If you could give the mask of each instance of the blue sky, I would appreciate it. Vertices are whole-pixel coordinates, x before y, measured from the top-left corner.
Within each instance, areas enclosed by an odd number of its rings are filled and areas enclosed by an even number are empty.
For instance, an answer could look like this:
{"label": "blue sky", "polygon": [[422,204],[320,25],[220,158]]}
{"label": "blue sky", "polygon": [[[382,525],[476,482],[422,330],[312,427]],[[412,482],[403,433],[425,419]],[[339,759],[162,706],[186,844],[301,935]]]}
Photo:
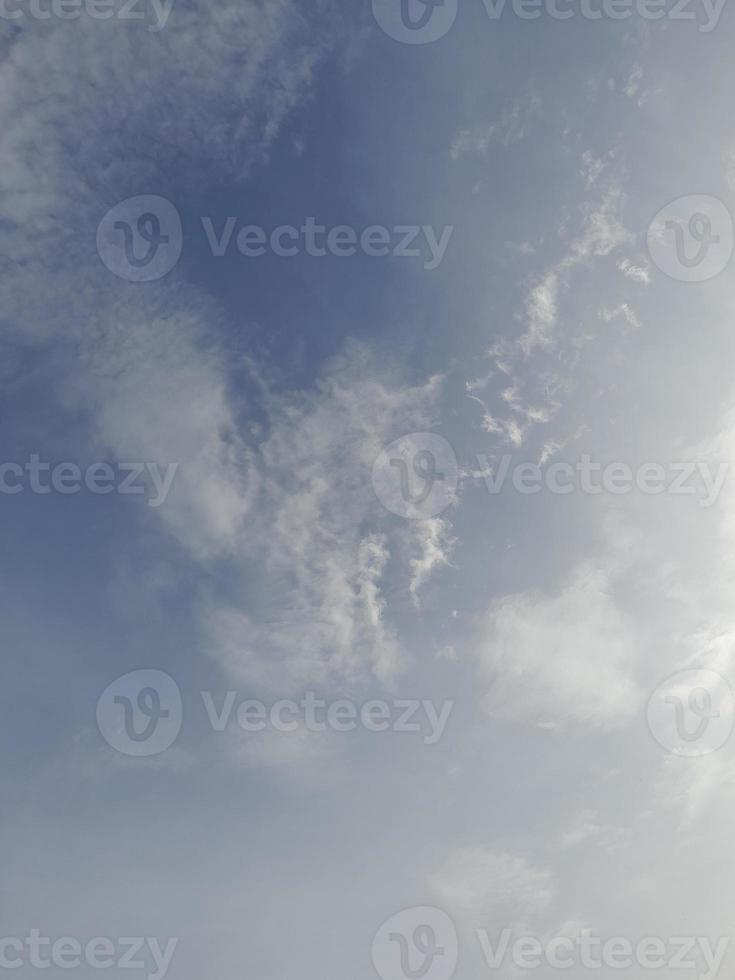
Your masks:
{"label": "blue sky", "polygon": [[[0,696],[1,832],[0,937],[177,937],[170,978],[406,978],[370,951],[381,922],[413,906],[440,908],[458,931],[460,980],[523,974],[514,964],[493,972],[483,958],[476,930],[541,937],[727,937],[734,876],[729,820],[735,784],[733,713],[733,492],[726,474],[706,507],[700,471],[691,471],[692,492],[518,492],[510,479],[494,494],[485,481],[502,466],[571,464],[584,458],[628,467],[727,466],[735,440],[732,325],[735,144],[731,118],[733,11],[725,7],[710,31],[706,4],[688,6],[697,19],[628,17],[554,18],[489,17],[482,0],[461,0],[452,28],[432,43],[405,44],[382,30],[370,4],[309,0],[175,0],[164,26],[121,16],[41,19],[9,0],[0,19],[1,462],[110,467],[172,466],[172,485],[157,507],[144,471],[138,494],[23,490],[0,495],[5,553],[0,628],[7,669]],[[455,702],[435,743],[416,732],[243,732],[234,722],[214,732],[201,692],[222,703],[228,691],[270,705],[282,698]],[[213,255],[203,226],[301,227],[310,216],[326,228],[415,227],[449,235],[436,268],[425,269],[426,256],[328,255]],[[98,699],[126,674],[131,706],[139,670],[168,673],[180,691],[184,718],[171,746],[139,759],[118,749],[98,720]],[[107,227],[116,262],[126,259],[110,210],[143,194],[170,202],[181,220],[180,257],[166,274],[144,283],[111,273],[97,230]],[[428,432],[439,438],[457,478],[440,512],[392,513],[376,488],[376,459],[399,439],[410,456]],[[648,250],[653,217],[683,198],[677,219],[714,215],[713,274],[690,283],[675,252]],[[707,673],[672,690],[696,716],[711,678],[710,737],[692,759],[666,743],[659,684],[692,669]],[[96,976],[90,964],[62,972]]]}

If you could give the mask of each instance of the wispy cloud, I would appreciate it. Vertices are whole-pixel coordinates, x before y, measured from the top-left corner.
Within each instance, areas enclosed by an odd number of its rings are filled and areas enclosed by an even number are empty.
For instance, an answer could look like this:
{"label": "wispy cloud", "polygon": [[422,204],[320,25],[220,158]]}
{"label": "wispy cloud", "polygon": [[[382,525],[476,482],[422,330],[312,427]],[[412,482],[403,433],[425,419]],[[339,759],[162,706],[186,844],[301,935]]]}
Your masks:
{"label": "wispy cloud", "polygon": [[596,729],[615,728],[628,722],[640,708],[643,699],[635,676],[638,645],[633,627],[617,607],[608,578],[600,568],[579,567],[561,593],[551,596],[530,592],[495,599],[480,625],[477,648],[480,673],[488,688],[484,700],[487,710],[496,718],[537,723],[579,724]]}
{"label": "wispy cloud", "polygon": [[455,848],[440,867],[429,875],[429,884],[439,899],[446,907],[477,918],[509,916],[505,921],[522,920],[538,915],[546,909],[554,896],[554,875],[546,869],[537,868],[522,856],[502,850],[473,845]]}

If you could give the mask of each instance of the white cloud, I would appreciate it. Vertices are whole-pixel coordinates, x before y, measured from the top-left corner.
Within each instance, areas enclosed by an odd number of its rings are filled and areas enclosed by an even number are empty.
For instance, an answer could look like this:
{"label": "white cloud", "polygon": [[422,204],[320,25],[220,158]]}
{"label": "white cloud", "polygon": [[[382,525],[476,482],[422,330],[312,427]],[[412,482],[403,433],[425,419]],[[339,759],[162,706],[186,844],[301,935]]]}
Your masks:
{"label": "white cloud", "polygon": [[[73,27],[58,21],[19,35],[0,70],[0,191],[10,204],[0,235],[0,250],[17,261],[0,286],[8,320],[25,343],[71,343],[78,361],[59,396],[65,408],[85,416],[91,444],[118,458],[177,462],[179,467],[169,499],[154,514],[206,574],[212,559],[228,557],[246,589],[256,563],[262,595],[248,601],[207,599],[204,620],[212,654],[236,674],[268,684],[375,676],[387,682],[403,659],[387,617],[381,579],[402,541],[379,530],[386,518],[372,492],[369,468],[390,437],[430,427],[439,380],[412,390],[371,381],[358,356],[347,357],[317,391],[291,396],[272,394],[257,367],[252,367],[246,392],[230,388],[231,371],[220,342],[221,311],[199,290],[186,284],[179,268],[152,290],[115,279],[94,254],[94,229],[110,206],[131,195],[157,190],[182,208],[201,192],[202,175],[212,170],[220,181],[237,182],[265,157],[287,114],[309,94],[314,68],[329,40],[316,5],[308,22],[300,4],[287,0],[259,3],[239,0],[205,8],[196,2],[175,8],[164,32],[122,30],[117,22],[81,18]],[[405,573],[405,591],[416,597],[434,568],[443,563],[444,534],[434,529]],[[256,401],[261,432],[250,425]]]}
{"label": "white cloud", "polygon": [[7,329],[23,344],[45,344],[56,356],[65,343],[75,354],[59,396],[62,406],[86,417],[92,442],[118,458],[178,462],[180,466],[169,501],[159,515],[191,553],[203,558],[226,551],[250,504],[252,467],[239,437],[227,385],[226,361],[217,349],[219,312],[205,296],[171,276],[152,291],[114,279],[94,253],[94,231],[108,207],[131,195],[164,190],[181,206],[211,164],[220,179],[238,180],[266,154],[288,111],[308,93],[312,72],[322,50],[292,0],[279,0],[263,5],[245,1],[236,3],[176,5],[164,31],[150,33],[145,25],[82,17],[73,24],[53,19],[17,33],[0,68],[0,194],[9,202],[0,235],[0,252],[13,262],[0,284]]}
{"label": "white cloud", "polygon": [[584,177],[588,187],[593,186],[598,180],[602,174],[605,168],[605,163],[602,159],[597,158],[589,151],[585,151],[582,156],[582,168],[581,173]]}
{"label": "white cloud", "polygon": [[585,204],[582,209],[583,218],[581,232],[571,243],[566,254],[543,274],[528,296],[525,309],[526,330],[519,341],[519,348],[528,356],[538,348],[547,348],[556,342],[556,328],[559,314],[558,307],[562,289],[567,288],[570,275],[575,268],[588,262],[592,259],[606,256],[617,248],[631,240],[631,234],[624,226],[620,217],[623,196],[620,188],[614,184],[608,187],[598,204],[593,207]]}
{"label": "white cloud", "polygon": [[462,127],[453,137],[450,147],[450,157],[455,161],[468,156],[486,157],[494,140],[506,148],[522,139],[524,135],[524,119],[535,114],[542,102],[531,90],[522,95],[507,102],[503,108],[498,121],[477,123],[469,127]]}
{"label": "white cloud", "polygon": [[638,647],[633,628],[617,608],[605,573],[593,567],[579,567],[567,585],[556,597],[533,593],[522,593],[498,599],[492,604],[481,625],[477,651],[481,674],[490,686],[485,699],[486,709],[495,716],[506,720],[581,724],[600,729],[616,727],[628,721],[640,707],[642,697],[633,675]]}
{"label": "white cloud", "polygon": [[651,283],[652,279],[649,264],[641,265],[634,265],[628,258],[620,258],[617,263],[617,268],[628,278],[635,282],[647,285]]}
{"label": "white cloud", "polygon": [[654,802],[657,812],[674,815],[678,827],[682,830],[689,829],[716,800],[722,805],[731,806],[735,792],[735,761],[725,751],[688,760],[671,755],[666,756],[654,784]]}
{"label": "white cloud", "polygon": [[702,460],[712,466],[727,464],[727,474],[717,504],[717,517],[719,528],[717,540],[713,542],[712,554],[710,559],[715,561],[720,572],[726,571],[729,578],[735,571],[735,560],[733,560],[733,549],[735,545],[735,483],[730,472],[732,466],[730,462],[735,455],[735,408],[728,408],[718,422],[715,433],[695,447],[687,451],[689,458]]}
{"label": "white cloud", "polygon": [[563,849],[570,849],[592,841],[595,846],[609,852],[619,847],[626,836],[625,829],[606,825],[600,822],[599,814],[594,810],[585,810],[576,814],[570,824],[561,834],[560,843]]}
{"label": "white cloud", "polygon": [[429,884],[442,905],[457,912],[479,917],[503,915],[518,920],[538,915],[548,907],[554,895],[554,878],[548,870],[536,868],[521,856],[478,846],[462,846],[452,851],[441,867],[429,876]]}
{"label": "white cloud", "polygon": [[[416,388],[389,388],[376,381],[355,379],[351,365],[344,361],[314,393],[301,397],[272,397],[269,405],[270,431],[257,449],[259,472],[257,500],[234,548],[246,575],[248,562],[256,562],[262,595],[256,613],[211,604],[207,614],[207,642],[212,654],[233,676],[269,687],[291,690],[305,683],[359,683],[372,675],[389,684],[407,662],[390,621],[383,582],[388,562],[403,555],[407,539],[404,522],[394,523],[379,503],[371,486],[371,467],[384,446],[401,434],[430,426],[441,383],[437,377]],[[398,568],[415,603],[431,573],[446,562],[451,543],[444,520],[419,523],[410,533],[409,559]]]}
{"label": "white cloud", "polygon": [[527,327],[526,332],[521,340],[521,346],[525,353],[529,353],[539,346],[543,347],[549,345],[553,338],[553,330],[557,322],[558,312],[559,277],[557,271],[549,271],[531,291],[526,303],[526,311]]}
{"label": "white cloud", "polygon": [[[484,430],[498,436],[502,442],[520,448],[535,425],[548,423],[560,408],[572,382],[572,370],[579,355],[574,336],[559,329],[562,301],[578,269],[607,256],[633,238],[622,222],[623,192],[618,183],[608,179],[595,204],[585,203],[579,207],[580,229],[565,248],[563,255],[544,270],[530,286],[520,318],[524,325],[523,333],[515,340],[505,339],[495,343],[487,353],[497,370],[508,376],[513,383],[500,394],[501,401],[512,408],[514,415],[506,416],[477,392],[488,387],[495,373],[467,382],[468,396],[480,404],[483,413],[481,423]],[[637,315],[627,304],[623,304],[609,316],[622,314],[631,325],[638,325]],[[583,164],[587,171],[594,161],[583,156]],[[595,171],[595,185],[603,172],[598,167]],[[509,391],[513,393],[511,400],[506,396]]]}
{"label": "white cloud", "polygon": [[[690,759],[672,755],[665,756],[654,785],[654,799],[656,807],[666,813],[673,814],[682,830],[692,826],[716,800],[721,806],[730,806],[735,796],[735,763],[727,744],[717,751]],[[688,657],[677,665],[677,669],[704,669],[716,672],[735,689],[735,627],[731,619],[710,620],[706,627],[686,638],[685,643],[691,652]],[[725,713],[731,710],[731,705],[725,704],[722,709]]]}
{"label": "white cloud", "polygon": [[735,189],[735,148],[731,148],[725,152],[723,156],[725,167],[725,180],[729,189]]}
{"label": "white cloud", "polygon": [[543,445],[540,456],[539,455],[538,465],[542,466],[552,458],[566,446],[566,440],[562,441],[550,440]]}
{"label": "white cloud", "polygon": [[461,129],[455,136],[450,147],[450,156],[455,161],[471,154],[484,156],[488,151],[497,128],[493,123],[471,129]]}
{"label": "white cloud", "polygon": [[636,65],[631,72],[624,87],[624,92],[627,97],[632,99],[636,99],[638,106],[642,106],[644,103],[648,94],[646,90],[641,91],[641,85],[644,75],[644,71],[640,65]]}
{"label": "white cloud", "polygon": [[194,556],[207,558],[230,550],[237,530],[250,507],[257,487],[257,474],[252,457],[238,433],[221,357],[217,352],[198,349],[197,341],[202,337],[203,323],[197,316],[180,314],[170,319],[162,317],[148,321],[132,319],[123,331],[113,330],[101,334],[97,343],[85,346],[86,374],[80,380],[82,400],[93,407],[92,434],[99,447],[124,460],[153,460],[179,464],[167,503],[155,511],[170,531]]}
{"label": "white cloud", "polygon": [[437,569],[448,564],[454,542],[450,535],[450,527],[447,521],[440,518],[433,518],[428,520],[411,522],[408,533],[408,545],[410,552],[417,556],[410,559],[411,579],[409,588],[413,604],[418,608],[421,602],[420,593],[427,582]]}
{"label": "white cloud", "polygon": [[635,312],[628,303],[623,303],[614,308],[604,308],[598,313],[599,318],[608,323],[622,316],[629,325],[636,328],[642,328],[642,323]]}
{"label": "white cloud", "polygon": [[595,207],[587,206],[583,209],[584,221],[581,235],[573,241],[570,256],[566,261],[566,265],[572,265],[590,258],[607,256],[615,249],[632,240],[632,234],[625,228],[620,215],[623,202],[623,189],[614,183],[609,186],[600,202]]}

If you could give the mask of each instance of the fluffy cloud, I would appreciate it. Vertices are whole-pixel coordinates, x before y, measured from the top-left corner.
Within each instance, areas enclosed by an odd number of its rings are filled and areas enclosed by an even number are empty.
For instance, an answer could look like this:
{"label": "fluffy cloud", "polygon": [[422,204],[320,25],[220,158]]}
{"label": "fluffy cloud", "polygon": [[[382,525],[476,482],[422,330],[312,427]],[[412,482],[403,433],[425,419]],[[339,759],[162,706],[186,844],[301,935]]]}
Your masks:
{"label": "fluffy cloud", "polygon": [[486,708],[495,716],[510,720],[563,725],[571,722],[601,729],[616,727],[628,721],[640,707],[641,697],[634,675],[638,646],[633,629],[616,606],[607,577],[600,569],[584,566],[577,570],[565,588],[557,596],[523,593],[500,598],[493,603],[481,626],[477,652],[482,676],[490,685],[485,700]]}

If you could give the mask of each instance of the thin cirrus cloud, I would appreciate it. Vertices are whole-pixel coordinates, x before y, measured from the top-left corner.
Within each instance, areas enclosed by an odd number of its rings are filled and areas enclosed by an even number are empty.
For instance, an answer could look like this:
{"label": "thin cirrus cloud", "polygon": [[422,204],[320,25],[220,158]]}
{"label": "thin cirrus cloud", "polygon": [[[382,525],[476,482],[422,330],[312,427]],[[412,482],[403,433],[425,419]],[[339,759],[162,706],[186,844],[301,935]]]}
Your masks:
{"label": "thin cirrus cloud", "polygon": [[297,399],[277,399],[270,405],[270,431],[258,448],[259,489],[256,508],[242,530],[239,551],[244,559],[262,561],[261,567],[277,588],[260,606],[258,620],[240,609],[209,607],[207,617],[211,653],[233,676],[263,684],[268,689],[297,688],[310,681],[328,684],[341,679],[356,683],[371,676],[389,684],[405,665],[405,652],[388,620],[389,602],[381,583],[390,558],[401,559],[403,591],[416,605],[429,575],[446,563],[451,545],[446,523],[440,519],[419,525],[407,540],[405,525],[386,519],[369,481],[372,464],[383,446],[407,430],[421,430],[430,424],[442,386],[438,377],[419,387],[397,389],[357,378],[351,355],[337,365],[314,394]]}
{"label": "thin cirrus cloud", "polygon": [[[3,347],[17,346],[22,398],[5,402],[24,433],[69,426],[90,455],[181,464],[165,507],[136,510],[117,500],[2,499],[11,522],[33,507],[5,576],[4,641],[17,679],[38,697],[6,708],[3,753],[22,752],[11,777],[21,811],[9,820],[14,847],[5,883],[18,931],[43,921],[56,931],[127,930],[131,906],[145,929],[181,935],[180,976],[275,976],[368,976],[370,936],[390,914],[423,901],[443,906],[458,925],[523,925],[538,935],[577,934],[589,920],[635,935],[730,928],[732,746],[695,760],[668,757],[645,727],[647,696],[671,672],[698,665],[733,679],[733,496],[729,481],[709,510],[696,497],[487,494],[480,478],[439,515],[412,523],[384,510],[371,485],[371,467],[388,442],[413,432],[444,432],[464,474],[487,475],[499,452],[547,463],[591,452],[600,461],[728,461],[733,457],[731,275],[694,287],[667,280],[644,257],[646,224],[669,199],[708,188],[732,205],[733,165],[727,108],[700,94],[732,88],[728,24],[700,39],[684,25],[627,24],[486,25],[482,5],[465,4],[450,35],[424,48],[406,49],[374,27],[369,8],[286,0],[209,4],[179,1],[159,33],[116,22],[36,22],[6,29],[0,73],[0,162]],[[95,252],[94,232],[102,214],[124,197],[155,192],[177,204],[188,227],[212,201],[245,218],[251,189],[288,220],[454,224],[455,230],[442,267],[424,276],[398,262],[279,262],[238,308],[223,288],[227,265],[194,267],[190,249],[164,282],[132,285],[112,277]],[[202,684],[220,705],[228,689],[270,701],[304,694],[457,698],[443,741],[427,748],[409,735],[277,733],[212,732],[202,711]],[[169,670],[182,688],[186,722],[176,745],[151,763],[116,755],[95,731],[94,699],[115,676],[144,665]],[[63,541],[70,549],[31,585],[23,570]],[[286,344],[303,351],[304,318],[322,331],[322,350],[282,358]],[[94,547],[110,538],[126,551],[98,570]],[[100,866],[123,885],[111,899],[100,886]],[[31,390],[41,361],[50,390]],[[249,330],[251,317],[265,320],[257,346]],[[52,536],[50,514],[69,503]],[[693,131],[682,146],[681,118]]]}
{"label": "thin cirrus cloud", "polygon": [[[147,188],[171,186],[173,197],[192,185],[199,168],[216,165],[218,175],[237,182],[264,160],[288,113],[307,97],[328,36],[307,22],[292,2],[275,3],[219,5],[213,16],[202,17],[197,5],[181,6],[160,36],[141,31],[133,39],[114,23],[80,21],[74,33],[62,23],[18,39],[2,70],[2,185],[11,203],[1,240],[9,270],[2,287],[10,317],[25,344],[49,347],[71,342],[80,352],[78,368],[59,396],[65,407],[86,411],[90,444],[119,458],[159,459],[180,464],[176,482],[160,517],[164,527],[204,570],[219,556],[252,562],[255,555],[282,598],[253,618],[245,611],[206,602],[205,629],[213,658],[234,672],[266,683],[288,674],[303,683],[358,678],[366,671],[386,681],[396,673],[402,658],[400,645],[387,620],[380,579],[391,556],[402,553],[381,531],[361,531],[364,522],[383,518],[369,483],[369,466],[388,439],[430,425],[439,384],[407,389],[361,380],[359,363],[326,370],[322,387],[301,399],[272,392],[258,408],[265,416],[262,441],[238,425],[242,396],[232,388],[229,364],[216,334],[223,317],[209,295],[175,279],[152,294],[112,279],[78,232],[93,225],[114,201]],[[406,593],[415,603],[431,571],[445,563],[446,532],[438,522],[424,538],[417,533],[407,553]],[[265,374],[262,366],[248,361],[252,400],[262,395]],[[91,147],[80,160],[76,146]]]}
{"label": "thin cirrus cloud", "polygon": [[495,922],[502,916],[509,916],[502,924],[534,918],[545,912],[555,895],[554,874],[547,869],[536,867],[524,857],[511,852],[473,845],[466,845],[453,850],[439,867],[429,875],[429,885],[438,897],[447,907],[476,919],[484,917]]}

